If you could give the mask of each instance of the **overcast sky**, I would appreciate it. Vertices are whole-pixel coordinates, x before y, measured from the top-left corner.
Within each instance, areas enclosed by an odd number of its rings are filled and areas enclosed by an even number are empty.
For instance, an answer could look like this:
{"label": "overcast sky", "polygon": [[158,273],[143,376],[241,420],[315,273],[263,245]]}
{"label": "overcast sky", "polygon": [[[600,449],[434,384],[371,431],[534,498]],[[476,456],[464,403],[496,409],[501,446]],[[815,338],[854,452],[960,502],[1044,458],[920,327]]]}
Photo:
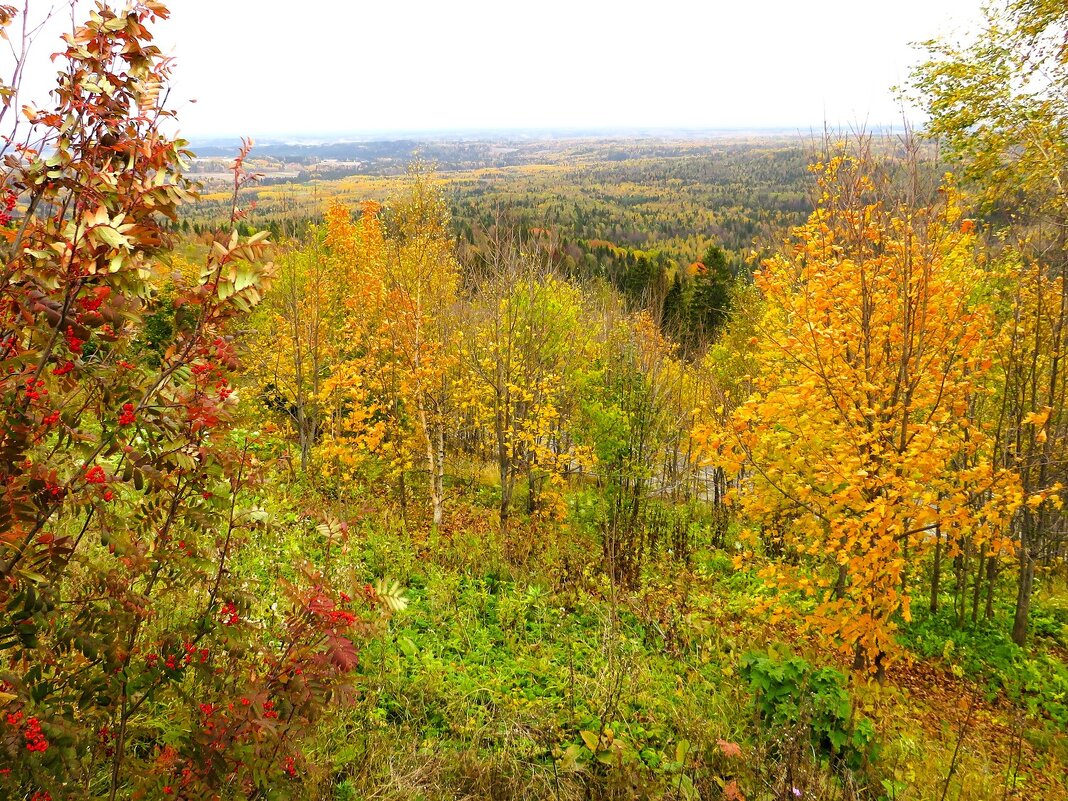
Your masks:
{"label": "overcast sky", "polygon": [[[351,133],[380,131],[505,128],[794,127],[864,123],[871,126],[901,122],[891,87],[904,81],[918,55],[909,43],[968,29],[979,17],[980,0],[647,0],[638,4],[622,0],[458,0],[430,2],[391,0],[169,0],[173,18],[157,34],[159,45],[177,57],[174,98],[185,136]],[[38,59],[57,49],[50,44],[37,50]]]}

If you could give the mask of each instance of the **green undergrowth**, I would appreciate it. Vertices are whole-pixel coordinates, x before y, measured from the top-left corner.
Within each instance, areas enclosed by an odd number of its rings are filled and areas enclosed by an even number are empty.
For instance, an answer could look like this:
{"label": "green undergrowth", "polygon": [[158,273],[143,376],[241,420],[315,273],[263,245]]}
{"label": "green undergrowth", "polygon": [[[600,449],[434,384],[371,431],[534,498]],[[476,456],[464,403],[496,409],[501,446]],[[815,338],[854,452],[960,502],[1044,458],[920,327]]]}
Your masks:
{"label": "green undergrowth", "polygon": [[[278,586],[301,570],[317,569],[355,583],[400,583],[407,601],[383,635],[362,645],[356,688],[317,734],[308,753],[307,798],[335,801],[363,799],[665,799],[776,798],[939,799],[954,757],[956,732],[950,723],[933,739],[918,722],[925,712],[894,688],[874,688],[837,670],[832,656],[800,640],[782,645],[750,611],[757,596],[768,591],[750,572],[734,570],[731,550],[697,550],[685,564],[662,554],[645,564],[638,587],[612,587],[600,565],[600,547],[588,527],[534,529],[523,519],[502,536],[477,489],[453,514],[462,522],[435,534],[367,493],[343,504],[281,481],[264,496],[264,512],[272,521],[235,566],[257,587],[258,604],[269,608]],[[941,659],[950,640],[953,659],[967,673],[991,672],[993,633],[942,631],[938,619],[920,619],[909,631],[909,646],[922,655]],[[1007,768],[975,732],[958,753],[948,798],[1005,798],[1000,776]],[[1002,690],[1048,720],[1051,698],[1033,692],[1065,666],[1044,650],[1040,657],[993,659]],[[351,521],[344,538],[328,537],[316,523],[326,513]],[[1037,662],[1044,666],[1033,681],[1013,668]],[[1062,762],[1051,754],[1048,769],[1060,770]]]}
{"label": "green undergrowth", "polygon": [[1062,659],[1068,643],[1068,606],[1053,596],[1036,604],[1032,616],[1032,646],[1027,650],[1014,643],[1003,625],[1008,614],[999,615],[995,620],[981,619],[959,625],[952,612],[930,613],[925,610],[918,613],[913,624],[905,630],[903,640],[906,646],[920,657],[944,661],[958,675],[977,682],[989,701],[1001,694],[1027,712],[1034,720],[1060,732],[1068,731],[1068,667]]}

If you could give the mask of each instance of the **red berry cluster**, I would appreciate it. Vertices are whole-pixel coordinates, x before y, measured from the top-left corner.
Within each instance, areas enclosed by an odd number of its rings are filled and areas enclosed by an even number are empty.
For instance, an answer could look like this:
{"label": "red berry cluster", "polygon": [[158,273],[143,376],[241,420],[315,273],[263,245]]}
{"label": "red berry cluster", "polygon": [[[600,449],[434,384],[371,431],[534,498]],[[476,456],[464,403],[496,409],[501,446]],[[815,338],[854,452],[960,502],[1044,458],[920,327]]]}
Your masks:
{"label": "red berry cluster", "polygon": [[331,618],[331,622],[336,625],[351,625],[357,621],[356,616],[352,613],[342,609],[335,609],[330,612]]}
{"label": "red berry cluster", "polygon": [[49,744],[43,733],[39,720],[35,717],[32,717],[27,720],[27,724],[24,733],[26,740],[26,748],[30,751],[43,752],[48,749]]}
{"label": "red berry cluster", "polygon": [[[208,660],[210,653],[207,648],[198,648],[193,642],[186,642],[183,647],[184,653],[177,653],[169,654],[162,658],[164,667],[170,670],[178,670],[194,663],[205,664]],[[149,668],[154,668],[158,666],[161,656],[154,653],[146,656],[146,663]],[[202,712],[206,705],[201,704]]]}
{"label": "red berry cluster", "polygon": [[105,484],[107,479],[103,468],[98,465],[95,465],[87,471],[85,479],[88,484]]}
{"label": "red berry cluster", "polygon": [[[27,751],[42,752],[48,750],[49,744],[43,732],[38,718],[32,717],[27,719],[23,734],[25,738]],[[14,713],[9,713],[6,717],[7,724],[11,726],[19,726],[23,718],[23,713],[21,711]]]}
{"label": "red berry cluster", "polygon": [[13,218],[12,212],[15,208],[17,201],[17,194],[10,188],[5,191],[3,202],[3,208],[0,212],[0,227],[5,227],[9,225]]}
{"label": "red berry cluster", "polygon": [[44,381],[39,379],[34,379],[32,378],[27,381],[26,388],[26,397],[30,400],[39,400],[41,396],[47,394],[48,390],[44,388]]}
{"label": "red berry cluster", "polygon": [[73,327],[68,326],[65,335],[68,347],[72,353],[81,354],[85,340],[79,338],[75,333]]}
{"label": "red berry cluster", "polygon": [[108,757],[114,756],[114,747],[113,743],[114,737],[108,725],[104,724],[98,731],[98,739],[103,748],[104,754]]}
{"label": "red berry cluster", "polygon": [[209,656],[209,650],[206,648],[201,648],[198,650],[195,644],[191,642],[187,642],[184,646],[185,655],[184,660],[187,665],[192,663],[195,659],[200,665],[206,663]]}
{"label": "red berry cluster", "polygon": [[237,623],[241,620],[235,604],[231,601],[226,603],[220,612],[222,621],[228,625],[232,625]]}
{"label": "red berry cluster", "polygon": [[118,419],[119,425],[124,426],[134,423],[135,419],[135,408],[133,404],[129,402],[122,405],[122,410]]}
{"label": "red berry cluster", "polygon": [[57,367],[53,370],[53,374],[57,376],[62,376],[73,371],[75,365],[73,362],[68,360],[62,365]]}
{"label": "red berry cluster", "polygon": [[97,311],[103,303],[111,294],[111,287],[97,287],[93,292],[91,296],[82,297],[79,301],[80,305],[87,311]]}

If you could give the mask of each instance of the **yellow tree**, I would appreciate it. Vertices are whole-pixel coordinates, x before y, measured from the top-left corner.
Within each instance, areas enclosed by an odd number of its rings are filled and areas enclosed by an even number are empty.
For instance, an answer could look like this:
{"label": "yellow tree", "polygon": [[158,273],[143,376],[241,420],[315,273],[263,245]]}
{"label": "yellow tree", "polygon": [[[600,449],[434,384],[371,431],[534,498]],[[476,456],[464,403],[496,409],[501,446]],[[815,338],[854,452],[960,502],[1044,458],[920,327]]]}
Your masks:
{"label": "yellow tree", "polygon": [[1003,291],[1010,311],[1002,327],[995,351],[1001,381],[996,406],[996,453],[1000,462],[1018,474],[1028,503],[1021,506],[1015,520],[1019,562],[1016,601],[1011,632],[1015,643],[1025,645],[1037,564],[1044,554],[1054,553],[1065,535],[1057,520],[1063,520],[1061,493],[1066,476],[1065,452],[1068,445],[1068,371],[1064,352],[1068,346],[1068,258],[1053,273],[1045,262],[1014,250],[1009,255]]}
{"label": "yellow tree", "polygon": [[321,452],[326,462],[342,468],[342,478],[349,478],[373,456],[399,479],[403,503],[405,495],[404,477],[421,452],[425,462],[434,525],[441,523],[443,513],[446,431],[456,360],[454,320],[459,271],[449,230],[450,218],[443,196],[428,173],[416,166],[411,172],[408,190],[392,207],[387,221],[378,203],[364,203],[357,223],[344,205],[334,204],[328,212],[325,243],[338,275],[345,276],[347,285],[339,327],[344,343],[338,361],[321,387],[320,397],[332,414]]}
{"label": "yellow tree", "polygon": [[761,369],[753,395],[736,409],[724,430],[711,426],[699,431],[710,451],[747,476],[741,506],[753,523],[782,525],[776,546],[787,559],[766,565],[761,574],[801,599],[807,621],[854,655],[855,666],[881,672],[899,616],[910,619],[909,566],[929,549],[935,527],[985,539],[993,552],[1012,547],[1002,532],[1020,498],[1010,474],[995,472],[986,456],[987,438],[969,419],[970,403],[987,390],[983,379],[991,364],[985,349],[994,324],[990,311],[973,297],[983,277],[970,224],[962,220],[951,186],[944,186],[937,201],[919,207],[912,198],[897,201],[891,170],[876,165],[867,140],[860,140],[852,156],[844,150],[813,167],[820,194],[809,222],[795,229],[782,254],[765,261],[756,278],[765,306],[755,339]]}
{"label": "yellow tree", "polygon": [[387,473],[401,480],[411,463],[412,452],[410,438],[404,435],[405,427],[398,392],[399,378],[384,321],[387,307],[385,286],[386,238],[379,204],[369,201],[361,204],[359,218],[354,223],[350,209],[340,202],[333,202],[327,211],[324,242],[335,273],[348,275],[348,284],[342,303],[342,316],[338,328],[343,345],[339,350],[337,360],[320,386],[319,397],[327,416],[319,451],[323,469],[344,481],[351,481],[375,460],[384,465]]}
{"label": "yellow tree", "polygon": [[1019,473],[1028,497],[1046,500],[1022,507],[1015,522],[1019,560],[1016,606],[1011,630],[1015,643],[1025,644],[1037,563],[1062,549],[1065,529],[1058,487],[1068,481],[1068,462],[1062,457],[1068,444],[1068,307],[1068,38],[1068,6],[1061,0],[1004,0],[984,5],[985,23],[964,48],[950,42],[928,42],[930,59],[916,68],[912,85],[930,121],[927,129],[939,138],[969,176],[1010,256],[1005,260],[1013,272],[1005,283],[1006,327],[997,355],[1005,389],[996,412],[999,462]]}
{"label": "yellow tree", "polygon": [[[538,499],[547,484],[555,490],[567,471],[587,462],[586,449],[578,448],[568,433],[567,423],[575,400],[574,381],[578,365],[582,364],[589,340],[581,326],[582,297],[580,290],[555,276],[545,257],[534,244],[521,242],[514,229],[499,225],[483,270],[476,275],[465,328],[460,396],[463,411],[496,464],[501,488],[499,514],[502,528],[508,525],[517,480],[525,474],[528,487],[528,512],[538,511]],[[557,492],[548,495],[549,509],[561,509]]]}
{"label": "yellow tree", "polygon": [[443,195],[430,174],[417,165],[410,170],[408,192],[395,207],[393,217],[394,229],[387,244],[383,280],[388,311],[382,318],[385,340],[389,343],[391,360],[399,369],[398,396],[411,408],[425,455],[434,526],[440,525],[443,516],[446,431],[457,359],[456,309],[459,267],[450,230],[450,215]]}
{"label": "yellow tree", "polygon": [[283,418],[297,438],[302,472],[307,472],[313,446],[320,437],[324,417],[320,402],[322,383],[336,364],[343,342],[340,335],[344,311],[344,300],[351,284],[351,276],[344,262],[334,258],[324,246],[324,230],[311,229],[307,245],[286,248],[278,260],[277,283],[253,319],[254,335],[249,348],[249,371],[255,388],[268,408]]}

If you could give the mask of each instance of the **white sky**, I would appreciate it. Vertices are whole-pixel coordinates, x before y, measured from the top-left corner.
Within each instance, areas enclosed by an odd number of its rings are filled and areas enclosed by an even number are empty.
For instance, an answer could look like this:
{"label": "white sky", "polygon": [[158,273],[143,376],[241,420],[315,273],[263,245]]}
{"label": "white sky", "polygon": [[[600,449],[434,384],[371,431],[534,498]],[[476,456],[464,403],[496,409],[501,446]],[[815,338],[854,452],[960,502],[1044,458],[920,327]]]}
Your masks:
{"label": "white sky", "polygon": [[[919,54],[909,43],[968,29],[979,17],[980,0],[603,0],[297,0],[169,0],[173,18],[158,31],[158,44],[178,58],[173,97],[186,137],[372,132],[376,131],[501,128],[796,127],[865,123],[870,126],[901,122],[890,87],[904,81]],[[52,40],[37,47],[38,62],[57,49]],[[49,0],[29,0],[42,12]]]}

